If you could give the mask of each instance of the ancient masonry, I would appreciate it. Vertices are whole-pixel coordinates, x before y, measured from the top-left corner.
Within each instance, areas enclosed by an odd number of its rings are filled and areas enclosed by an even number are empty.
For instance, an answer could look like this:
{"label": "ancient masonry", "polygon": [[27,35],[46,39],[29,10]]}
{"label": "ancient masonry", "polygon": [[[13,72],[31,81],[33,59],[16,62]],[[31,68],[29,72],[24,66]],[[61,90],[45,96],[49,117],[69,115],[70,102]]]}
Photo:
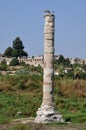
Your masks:
{"label": "ancient masonry", "polygon": [[55,18],[54,14],[48,11],[47,11],[44,16],[45,21],[44,24],[44,70],[43,85],[43,100],[42,104],[40,108],[38,108],[37,115],[37,117],[36,117],[34,122],[39,123],[43,123],[58,122],[64,122],[64,121],[61,114],[56,112],[54,106],[54,97],[53,92],[54,82],[53,84],[54,80],[54,38],[55,28],[55,24],[54,22]]}

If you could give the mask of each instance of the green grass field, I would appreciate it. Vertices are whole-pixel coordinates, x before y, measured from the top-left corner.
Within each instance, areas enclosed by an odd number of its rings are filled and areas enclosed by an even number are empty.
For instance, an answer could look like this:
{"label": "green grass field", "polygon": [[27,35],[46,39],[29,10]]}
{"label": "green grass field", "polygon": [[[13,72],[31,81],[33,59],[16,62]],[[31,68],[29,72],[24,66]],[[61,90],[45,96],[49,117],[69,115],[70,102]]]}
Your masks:
{"label": "green grass field", "polygon": [[[0,124],[11,122],[14,119],[20,118],[35,117],[37,109],[39,108],[42,102],[42,76],[34,75],[17,75],[19,74],[12,76],[9,75],[5,76],[0,76]],[[55,102],[55,107],[57,111],[61,112],[66,122],[72,122],[81,123],[86,122],[86,81],[82,80],[76,80],[68,79],[58,80],[55,78],[54,92]]]}

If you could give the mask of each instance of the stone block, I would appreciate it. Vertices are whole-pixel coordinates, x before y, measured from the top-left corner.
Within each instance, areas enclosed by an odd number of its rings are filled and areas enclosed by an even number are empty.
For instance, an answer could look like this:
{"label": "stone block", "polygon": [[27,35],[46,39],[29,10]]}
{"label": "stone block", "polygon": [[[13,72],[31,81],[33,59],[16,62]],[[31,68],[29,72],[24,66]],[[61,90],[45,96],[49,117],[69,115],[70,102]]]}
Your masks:
{"label": "stone block", "polygon": [[[54,40],[54,34],[53,33],[51,34],[52,33],[47,33],[44,35],[44,39],[47,40]],[[44,42],[44,44],[45,44],[45,43]]]}

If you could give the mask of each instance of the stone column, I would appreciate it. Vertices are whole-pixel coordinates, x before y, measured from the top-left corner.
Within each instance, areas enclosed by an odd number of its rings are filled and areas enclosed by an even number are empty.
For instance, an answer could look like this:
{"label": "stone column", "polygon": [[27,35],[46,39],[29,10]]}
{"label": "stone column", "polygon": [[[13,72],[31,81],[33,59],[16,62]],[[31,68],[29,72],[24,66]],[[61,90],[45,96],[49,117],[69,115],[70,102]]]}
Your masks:
{"label": "stone column", "polygon": [[56,122],[60,121],[63,122],[62,115],[59,114],[57,115],[54,109],[54,97],[53,93],[54,85],[54,37],[55,29],[55,25],[54,20],[55,22],[55,17],[53,13],[49,13],[51,12],[49,11],[48,10],[44,16],[44,21],[45,19],[44,26],[44,68],[43,83],[43,101],[41,107],[38,109],[37,113],[37,117],[35,118],[35,122],[38,123],[43,123]]}
{"label": "stone column", "polygon": [[54,57],[54,32],[55,28],[54,25],[55,27],[54,21],[55,17],[54,14],[48,13],[50,14],[45,14],[44,17],[45,21],[44,28],[44,70],[43,85],[43,104],[49,106],[53,106],[54,101],[53,94],[53,84],[54,80],[53,82],[54,76],[54,61],[53,63]]}

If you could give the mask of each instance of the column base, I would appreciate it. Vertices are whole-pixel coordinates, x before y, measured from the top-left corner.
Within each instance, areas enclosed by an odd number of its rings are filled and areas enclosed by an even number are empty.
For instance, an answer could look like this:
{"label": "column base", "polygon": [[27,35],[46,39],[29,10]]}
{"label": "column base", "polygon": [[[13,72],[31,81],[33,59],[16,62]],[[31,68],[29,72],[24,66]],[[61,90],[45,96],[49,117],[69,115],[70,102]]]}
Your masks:
{"label": "column base", "polygon": [[53,106],[50,106],[44,105],[42,103],[41,108],[38,108],[37,115],[37,116],[34,121],[36,123],[46,123],[59,122],[63,122],[61,123],[65,122],[64,119],[63,119],[61,114],[56,112],[55,111]]}

